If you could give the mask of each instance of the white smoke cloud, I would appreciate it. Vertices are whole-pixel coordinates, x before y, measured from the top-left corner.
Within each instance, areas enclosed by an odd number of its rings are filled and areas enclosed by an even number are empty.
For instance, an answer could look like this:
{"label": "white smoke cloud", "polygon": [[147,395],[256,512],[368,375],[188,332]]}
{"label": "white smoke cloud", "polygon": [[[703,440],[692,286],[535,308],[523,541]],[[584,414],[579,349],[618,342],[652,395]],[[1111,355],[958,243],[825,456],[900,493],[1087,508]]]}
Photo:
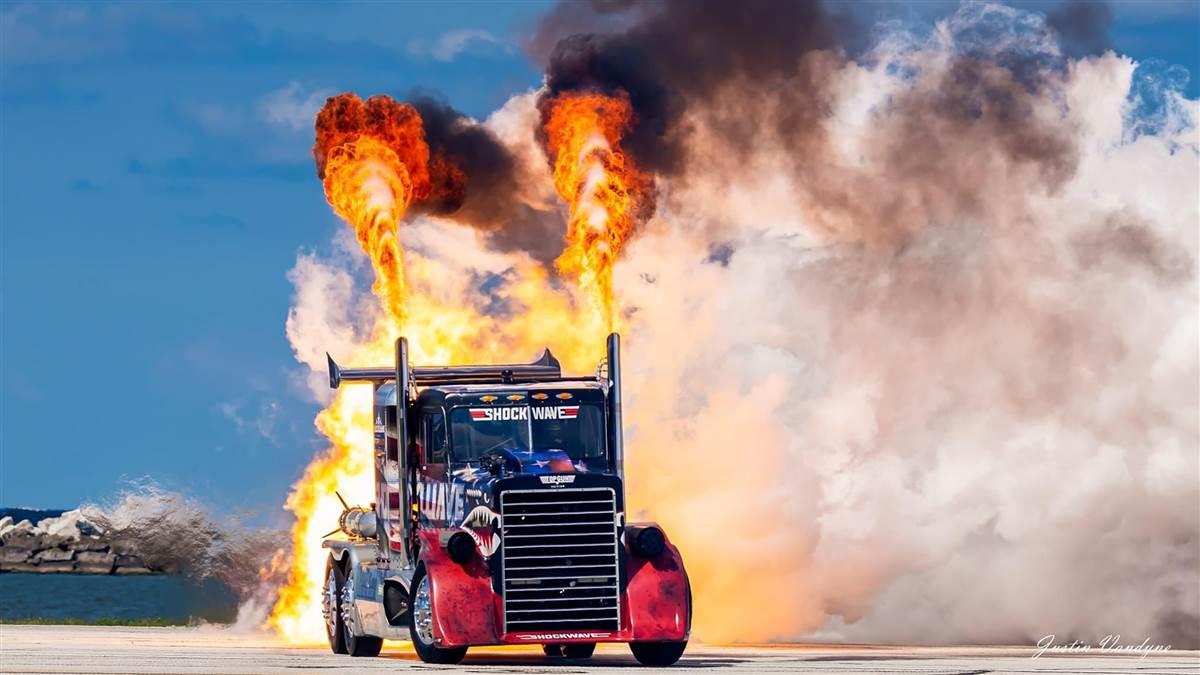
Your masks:
{"label": "white smoke cloud", "polygon": [[312,128],[316,114],[328,96],[334,94],[333,90],[319,88],[306,92],[300,83],[294,81],[265,95],[258,103],[259,114],[268,123],[292,132],[298,132]]}
{"label": "white smoke cloud", "polygon": [[364,335],[380,312],[378,305],[355,288],[355,275],[362,272],[364,257],[349,230],[338,230],[334,238],[334,251],[328,259],[323,259],[312,253],[301,253],[287,277],[296,290],[286,323],[286,333],[298,361],[308,367],[300,386],[315,401],[325,403],[332,399],[328,383],[326,354],[350,354],[364,340]]}
{"label": "white smoke cloud", "polygon": [[[961,210],[952,185],[925,187],[923,210],[889,214],[915,224],[898,246],[877,246],[870,237],[895,223],[862,221],[869,208],[842,211],[811,200],[816,187],[788,180],[786,150],[764,133],[748,167],[722,160],[720,146],[701,134],[687,184],[674,190],[647,234],[630,249],[618,283],[634,313],[627,380],[631,503],[663,522],[684,551],[697,596],[698,634],[703,639],[796,639],[813,633],[863,641],[1027,643],[1049,633],[1096,639],[1113,632],[1196,645],[1200,610],[1200,447],[1197,288],[1197,104],[1166,91],[1173,120],[1129,141],[1129,100],[1136,63],[1111,54],[1072,63],[1062,75],[1052,74],[1029,113],[1070,136],[1079,154],[1072,175],[1055,190],[1037,172],[1001,156],[952,155],[958,180],[978,191]],[[848,65],[836,73],[839,97],[828,129],[840,156],[816,177],[884,191],[915,188],[888,174],[895,108],[889,97],[938,84],[961,25],[942,25],[929,43],[881,53],[876,66]],[[733,247],[725,265],[706,256],[723,241]],[[944,146],[950,151],[995,152],[981,143]],[[855,207],[892,197],[863,189]],[[978,7],[970,6],[949,23],[971,22]],[[1029,15],[1006,9],[1025,26]]]}
{"label": "white smoke cloud", "polygon": [[501,107],[488,116],[483,125],[504,144],[516,161],[523,180],[521,197],[526,204],[538,211],[550,211],[560,208],[552,179],[550,166],[536,135],[540,120],[537,102],[542,90],[536,89],[512,97]]}
{"label": "white smoke cloud", "polygon": [[[791,150],[771,134],[771,97],[747,100],[742,90],[712,101],[710,112],[761,116],[762,133],[734,158],[701,115],[685,121],[696,130],[685,176],[673,184],[661,180],[659,213],[627,251],[614,283],[628,316],[626,379],[630,516],[657,519],[684,552],[696,596],[696,629],[699,639],[796,639],[815,634],[864,641],[1028,643],[1047,633],[1094,638],[1114,633],[1194,646],[1200,614],[1200,378],[1196,267],[1198,252],[1197,102],[1138,80],[1136,63],[1113,54],[1043,68],[1028,89],[987,68],[973,74],[1002,93],[1026,92],[1009,120],[984,109],[976,123],[913,115],[913,102],[934,98],[960,56],[980,50],[1053,60],[1059,55],[1036,14],[972,3],[924,38],[891,27],[869,58],[832,67],[825,134],[831,151],[820,169],[797,173]],[[300,256],[290,278],[298,288],[287,331],[317,396],[325,396],[324,351],[352,352],[377,314],[351,260]],[[479,309],[504,286],[481,291],[481,278],[496,278],[529,260],[488,250],[485,239],[464,228],[424,218],[402,232],[425,290]],[[544,179],[545,161],[534,136],[534,94],[525,94],[487,121]],[[979,41],[979,24],[1000,25],[1002,41]],[[552,198],[541,178],[530,200]]]}
{"label": "white smoke cloud", "polygon": [[409,41],[408,52],[415,56],[426,56],[441,62],[449,62],[471,49],[473,45],[486,45],[505,52],[512,51],[512,46],[486,30],[474,28],[467,28],[448,31],[442,34],[435,41],[417,40]]}

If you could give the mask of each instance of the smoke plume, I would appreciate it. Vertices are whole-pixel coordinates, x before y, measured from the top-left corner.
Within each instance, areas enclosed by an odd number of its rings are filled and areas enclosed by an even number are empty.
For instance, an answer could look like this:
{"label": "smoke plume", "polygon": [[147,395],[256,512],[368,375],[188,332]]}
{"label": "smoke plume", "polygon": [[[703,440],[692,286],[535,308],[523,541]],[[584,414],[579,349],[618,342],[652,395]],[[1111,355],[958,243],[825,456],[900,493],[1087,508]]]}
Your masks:
{"label": "smoke plume", "polygon": [[470,119],[444,102],[428,95],[419,95],[412,100],[424,123],[426,138],[435,156],[443,158],[446,169],[434,172],[443,181],[433,200],[417,209],[483,230],[497,249],[525,251],[539,260],[549,261],[561,250],[563,219],[558,210],[527,195],[527,186],[531,181],[526,169],[494,132]]}
{"label": "smoke plume", "polygon": [[[866,27],[814,3],[668,2],[564,4],[549,14],[533,44],[549,55],[545,88],[516,98],[486,123],[523,172],[519,192],[536,208],[554,191],[544,150],[545,102],[567,91],[629,97],[635,121],[619,144],[656,179],[656,209],[615,265],[613,291],[625,315],[629,517],[657,520],[683,552],[695,595],[695,635],[702,640],[834,639],[931,643],[1030,643],[1047,634],[1095,641],[1110,633],[1183,647],[1200,645],[1200,366],[1197,351],[1198,102],[1183,98],[1180,77],[1152,77],[1144,65],[1104,49],[1102,10],[1073,6],[1047,16],[996,4],[966,3],[927,32],[898,23]],[[459,208],[474,230],[424,216],[400,233],[423,295],[482,316],[451,336],[484,359],[528,359],[535,338],[571,350],[570,287],[554,285],[525,252],[498,249],[486,217],[470,210],[470,189]],[[357,320],[344,309],[362,297],[349,283],[359,264],[305,257],[292,273],[298,291],[288,330],[299,360],[322,370],[320,341],[362,342],[375,317]],[[566,360],[578,372],[599,344]]]}
{"label": "smoke plume", "polygon": [[[1115,55],[1068,61],[1038,15],[996,5],[967,4],[927,36],[890,31],[856,61],[830,50],[793,52],[797,69],[771,88],[757,89],[738,77],[712,91],[704,109],[683,114],[687,137],[677,143],[681,180],[662,182],[665,208],[630,251],[617,282],[634,308],[628,388],[630,502],[662,522],[684,550],[694,581],[698,635],[707,639],[793,639],[814,633],[863,641],[1029,643],[1050,632],[1094,641],[1114,631],[1180,645],[1200,644],[1200,520],[1196,277],[1197,223],[1195,103],[1160,90],[1171,132],[1130,138],[1129,99],[1137,67]],[[796,97],[813,96],[803,110],[802,134],[790,122]]]}
{"label": "smoke plume", "polygon": [[[711,108],[713,99],[734,89],[773,95],[790,113],[774,121],[783,137],[797,141],[819,127],[817,123],[825,111],[826,59],[841,52],[842,46],[853,42],[859,31],[850,19],[830,13],[818,2],[810,0],[782,3],[759,0],[737,3],[710,3],[669,0],[659,3],[592,3],[595,21],[605,27],[612,24],[611,13],[633,13],[635,21],[627,29],[609,33],[582,32],[561,36],[548,58],[545,97],[550,99],[565,91],[594,90],[607,94],[626,93],[639,119],[623,144],[644,168],[663,174],[679,174],[689,166],[688,149],[694,138],[695,125],[688,115],[703,114],[708,128],[718,131],[735,148],[758,129],[756,116]],[[585,21],[579,3],[564,3],[542,23],[533,43],[547,43],[561,27],[558,17],[565,13],[577,15],[570,28],[578,30]]]}

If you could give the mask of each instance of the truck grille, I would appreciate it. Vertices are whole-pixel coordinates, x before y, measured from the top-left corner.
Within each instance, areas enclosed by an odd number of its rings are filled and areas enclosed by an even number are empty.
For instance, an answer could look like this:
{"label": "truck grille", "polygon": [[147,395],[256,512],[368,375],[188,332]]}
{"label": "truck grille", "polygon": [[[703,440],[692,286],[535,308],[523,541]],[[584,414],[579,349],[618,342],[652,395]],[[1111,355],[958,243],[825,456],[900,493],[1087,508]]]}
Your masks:
{"label": "truck grille", "polygon": [[618,534],[614,491],[610,488],[592,489],[570,489],[516,490],[502,492],[500,496],[503,598],[506,632],[553,630],[619,630],[618,569]]}

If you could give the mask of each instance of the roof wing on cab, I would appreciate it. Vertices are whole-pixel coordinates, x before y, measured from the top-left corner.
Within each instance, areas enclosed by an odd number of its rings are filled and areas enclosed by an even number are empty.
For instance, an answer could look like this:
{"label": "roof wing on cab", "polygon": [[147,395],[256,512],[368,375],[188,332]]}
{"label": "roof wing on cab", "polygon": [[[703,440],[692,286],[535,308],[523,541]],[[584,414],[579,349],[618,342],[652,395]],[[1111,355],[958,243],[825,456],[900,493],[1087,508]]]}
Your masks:
{"label": "roof wing on cab", "polygon": [[[526,364],[477,365],[413,367],[408,368],[408,379],[418,386],[433,386],[453,384],[509,384],[563,379],[559,362],[547,348],[538,359]],[[327,352],[330,387],[336,389],[344,382],[380,382],[397,379],[397,368],[340,368]]]}

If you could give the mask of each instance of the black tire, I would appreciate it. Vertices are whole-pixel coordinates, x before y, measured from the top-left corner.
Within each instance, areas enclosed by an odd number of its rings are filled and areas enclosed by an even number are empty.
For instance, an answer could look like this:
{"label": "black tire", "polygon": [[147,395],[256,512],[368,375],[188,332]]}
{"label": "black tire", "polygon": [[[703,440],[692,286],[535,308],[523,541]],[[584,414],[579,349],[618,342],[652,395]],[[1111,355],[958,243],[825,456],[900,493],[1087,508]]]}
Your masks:
{"label": "black tire", "polygon": [[630,643],[631,652],[640,664],[648,666],[668,666],[677,662],[682,655],[687,645],[687,640],[678,642],[634,642]]}
{"label": "black tire", "polygon": [[331,554],[327,559],[325,574],[325,588],[323,588],[323,615],[328,641],[333,654],[346,654],[345,633],[341,615],[342,576],[340,572],[340,563],[336,562]]}
{"label": "black tire", "polygon": [[[339,622],[344,638],[345,652],[354,657],[374,657],[380,654],[383,642],[382,638],[371,636],[356,636],[347,623],[344,613],[344,602],[339,601]],[[335,567],[335,576],[339,577],[339,600],[345,591],[345,586],[348,580],[340,565]]]}
{"label": "black tire", "polygon": [[[462,661],[467,651],[468,647],[444,648],[436,646],[432,641],[432,628],[428,629],[427,636],[423,638],[418,628],[418,621],[427,620],[426,613],[432,614],[432,598],[429,592],[426,572],[423,564],[419,564],[413,577],[411,587],[408,616],[411,641],[416,652],[423,662],[433,664],[456,664]],[[426,598],[420,599],[421,605],[418,604],[419,598],[424,593]]]}
{"label": "black tire", "polygon": [[376,657],[381,653],[383,642],[383,638],[368,636],[352,636],[348,632],[346,642],[349,655],[355,657]]}
{"label": "black tire", "polygon": [[571,643],[567,644],[549,644],[543,645],[543,650],[546,656],[579,659],[590,658],[593,654],[596,647],[595,643]]}

